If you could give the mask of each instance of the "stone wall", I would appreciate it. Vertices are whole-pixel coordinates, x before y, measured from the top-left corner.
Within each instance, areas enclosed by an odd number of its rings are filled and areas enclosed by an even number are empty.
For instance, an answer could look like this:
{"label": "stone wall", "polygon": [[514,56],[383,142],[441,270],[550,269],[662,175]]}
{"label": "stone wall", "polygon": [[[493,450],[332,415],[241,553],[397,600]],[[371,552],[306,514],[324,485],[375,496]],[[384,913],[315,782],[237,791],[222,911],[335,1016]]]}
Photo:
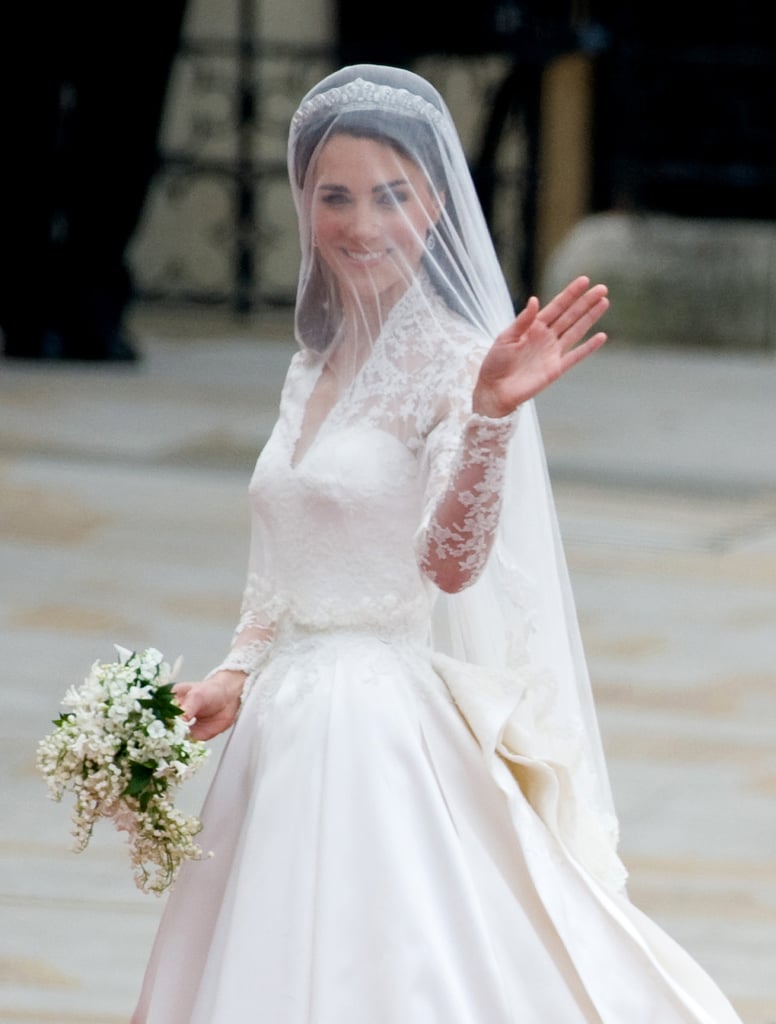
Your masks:
{"label": "stone wall", "polygon": [[[252,6],[254,55],[249,60],[257,112],[250,132],[241,131],[237,115],[239,83],[240,0],[190,0],[183,47],[173,73],[162,134],[165,163],[148,197],[144,217],[131,249],[131,262],[140,296],[165,300],[204,301],[255,308],[292,303],[298,263],[296,224],[284,167],[287,125],[300,96],[335,65],[333,0],[295,0]],[[776,349],[776,223],[617,212],[590,214],[590,65],[577,56],[558,60],[546,73],[536,246],[539,277],[536,288],[547,296],[579,272],[608,283],[613,301],[606,325],[612,336],[626,341],[764,350]],[[509,67],[503,57],[445,59],[438,56],[417,61],[412,67],[435,84],[448,102],[468,155],[475,157],[492,95]],[[496,199],[492,225],[497,251],[516,296],[522,247],[528,244],[519,219],[525,148],[519,122],[511,125],[498,154]],[[239,223],[240,183],[235,168],[250,161],[252,224]],[[237,283],[239,262],[249,263],[249,283]]]}
{"label": "stone wall", "polygon": [[[142,221],[131,246],[130,260],[138,291],[143,297],[231,303],[235,300],[238,261],[253,263],[253,300],[274,302],[290,299],[297,251],[292,208],[285,177],[285,138],[289,119],[299,97],[330,68],[331,15],[328,0],[286,0],[281,4],[252,4],[253,31],[247,33],[240,23],[240,0],[191,0],[184,29],[184,40],[174,67],[161,134],[163,165],[148,196]],[[240,124],[240,75],[247,69],[255,107],[254,127],[248,131]],[[251,206],[251,224],[238,212],[248,194]],[[241,58],[240,39],[253,48],[253,54]]]}
{"label": "stone wall", "polygon": [[[294,297],[298,259],[296,225],[285,173],[286,131],[296,104],[305,91],[335,66],[333,0],[287,0],[282,4],[254,4],[251,8],[255,23],[248,37],[256,52],[249,62],[256,103],[254,127],[247,135],[238,125],[240,59],[238,40],[247,36],[240,22],[240,0],[192,0],[185,24],[184,43],[174,68],[162,132],[163,166],[148,196],[143,218],[129,256],[139,294],[146,299],[202,301],[259,307],[291,303]],[[495,243],[507,278],[518,292],[523,247],[535,243],[540,259],[586,210],[589,173],[586,110],[587,69],[577,61],[562,61],[548,71],[544,116],[546,124],[537,239],[529,240],[522,227],[520,202],[526,174],[524,130],[518,118],[511,123],[498,150],[493,225]],[[412,67],[439,88],[453,114],[467,152],[474,161],[494,92],[510,68],[506,57],[447,58],[436,56],[417,60]],[[237,179],[238,164],[246,165],[250,161],[252,223],[240,223],[238,212],[246,179]],[[238,263],[251,272],[238,282]]]}

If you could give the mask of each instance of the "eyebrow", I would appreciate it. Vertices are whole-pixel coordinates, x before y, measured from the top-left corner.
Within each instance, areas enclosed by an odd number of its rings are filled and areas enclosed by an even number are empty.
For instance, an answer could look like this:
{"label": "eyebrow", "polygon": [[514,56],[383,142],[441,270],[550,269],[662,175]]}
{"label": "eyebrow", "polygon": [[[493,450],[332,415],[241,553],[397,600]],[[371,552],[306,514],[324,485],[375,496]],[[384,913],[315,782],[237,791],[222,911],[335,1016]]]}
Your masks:
{"label": "eyebrow", "polygon": [[[371,191],[377,193],[391,190],[400,187],[406,186],[410,183],[404,178],[394,180],[374,186]],[[318,187],[327,191],[344,194],[350,191],[345,185],[322,183]]]}

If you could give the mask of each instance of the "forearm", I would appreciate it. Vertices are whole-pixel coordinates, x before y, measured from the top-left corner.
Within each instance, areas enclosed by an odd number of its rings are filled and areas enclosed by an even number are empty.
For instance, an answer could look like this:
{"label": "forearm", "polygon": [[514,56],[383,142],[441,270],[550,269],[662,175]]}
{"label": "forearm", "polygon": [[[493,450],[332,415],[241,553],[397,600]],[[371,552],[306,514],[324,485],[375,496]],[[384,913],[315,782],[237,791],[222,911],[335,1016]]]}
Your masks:
{"label": "forearm", "polygon": [[208,677],[223,672],[240,674],[244,676],[249,675],[258,667],[272,643],[273,632],[271,628],[250,626],[237,629],[231,648],[222,662],[209,673]]}
{"label": "forearm", "polygon": [[240,618],[233,634],[230,648],[225,658],[209,674],[224,670],[242,672],[249,675],[259,667],[272,643],[274,636],[273,615],[267,584],[251,573],[248,578],[242,599]]}
{"label": "forearm", "polygon": [[514,415],[492,420],[475,412],[465,423],[459,447],[449,472],[445,486],[418,539],[417,554],[420,568],[440,589],[452,593],[462,590],[475,581],[486,562],[493,542],[500,512],[507,447],[514,425]]}

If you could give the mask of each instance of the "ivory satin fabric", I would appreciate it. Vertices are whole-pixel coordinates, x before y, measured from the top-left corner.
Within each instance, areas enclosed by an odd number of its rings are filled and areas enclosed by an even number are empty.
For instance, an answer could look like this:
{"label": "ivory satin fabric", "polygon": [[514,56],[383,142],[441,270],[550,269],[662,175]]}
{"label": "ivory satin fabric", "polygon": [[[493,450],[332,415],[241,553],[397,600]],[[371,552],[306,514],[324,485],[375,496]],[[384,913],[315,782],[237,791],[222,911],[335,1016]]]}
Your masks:
{"label": "ivory satin fabric", "polygon": [[422,501],[419,464],[395,438],[334,416],[300,464],[292,464],[294,428],[315,372],[299,358],[286,385],[279,424],[258,462],[250,492],[262,545],[271,551],[277,635],[253,682],[207,798],[201,842],[213,857],[187,865],[169,898],[134,1021],[141,1024],[568,1024],[603,1021],[607,1024],[732,1024],[738,1019],[723,996],[690,958],[619,894],[581,867],[524,796],[502,753],[482,747],[457,695],[469,692],[475,711],[484,670],[435,653],[428,644],[430,603],[414,562],[412,539]]}

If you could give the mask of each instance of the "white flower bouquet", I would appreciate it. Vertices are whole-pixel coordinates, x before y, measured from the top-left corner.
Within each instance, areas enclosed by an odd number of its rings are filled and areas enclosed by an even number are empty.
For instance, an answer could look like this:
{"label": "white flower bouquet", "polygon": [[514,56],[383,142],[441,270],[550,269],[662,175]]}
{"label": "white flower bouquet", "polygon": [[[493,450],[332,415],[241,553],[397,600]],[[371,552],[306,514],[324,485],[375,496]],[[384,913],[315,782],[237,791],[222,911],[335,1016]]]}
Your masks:
{"label": "white flower bouquet", "polygon": [[117,646],[118,660],[110,664],[95,662],[81,687],[70,687],[62,703],[66,710],[54,722],[55,730],[38,744],[37,766],[47,781],[50,796],[58,802],[66,791],[74,792],[73,829],[75,851],[86,849],[98,818],[112,818],[116,828],[129,834],[130,856],[136,885],[143,891],[160,894],[172,885],[184,860],[202,858],[205,854],[193,840],[202,827],[198,818],[184,815],[173,805],[172,791],[196,772],[210,752],[203,742],[190,738],[189,729],[172,691],[177,664],[171,669],[160,652],[152,648],[136,653]]}

